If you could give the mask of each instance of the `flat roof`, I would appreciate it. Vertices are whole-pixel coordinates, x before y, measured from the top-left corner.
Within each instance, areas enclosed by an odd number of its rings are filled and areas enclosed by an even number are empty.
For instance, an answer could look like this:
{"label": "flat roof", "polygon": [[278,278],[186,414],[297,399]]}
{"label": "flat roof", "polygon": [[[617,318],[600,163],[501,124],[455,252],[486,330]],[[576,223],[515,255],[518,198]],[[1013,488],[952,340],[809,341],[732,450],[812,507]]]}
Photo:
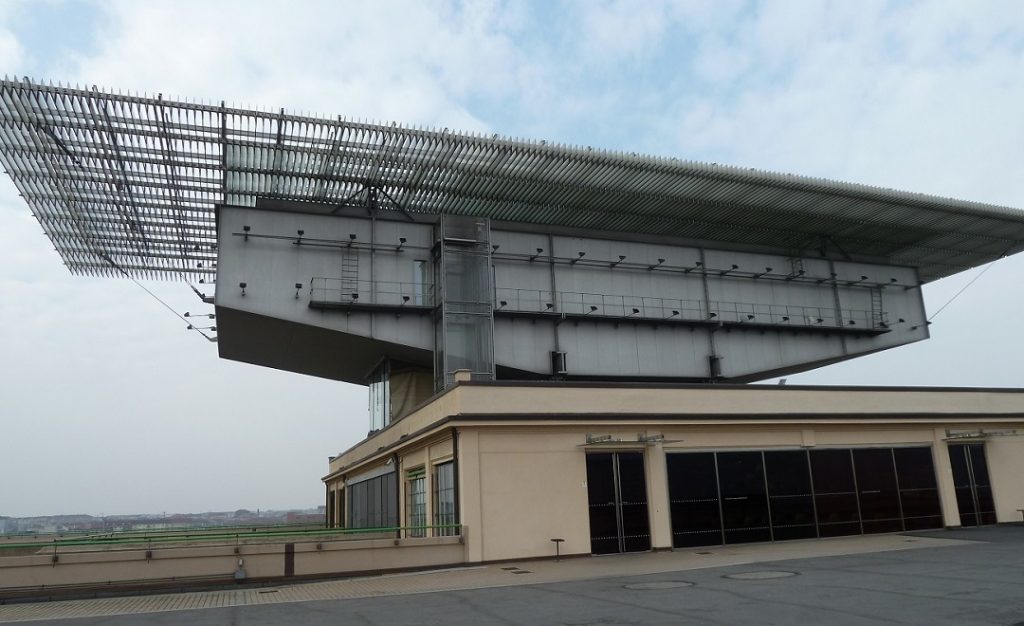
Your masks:
{"label": "flat roof", "polygon": [[257,198],[351,205],[375,205],[412,213],[480,215],[500,220],[601,231],[646,234],[772,250],[792,255],[871,260],[916,267],[923,282],[933,280],[1024,250],[1024,210],[796,175],[532,140],[322,118],[176,101],[18,80],[0,80],[0,160],[72,273],[213,279],[216,255],[215,204],[255,206]]}

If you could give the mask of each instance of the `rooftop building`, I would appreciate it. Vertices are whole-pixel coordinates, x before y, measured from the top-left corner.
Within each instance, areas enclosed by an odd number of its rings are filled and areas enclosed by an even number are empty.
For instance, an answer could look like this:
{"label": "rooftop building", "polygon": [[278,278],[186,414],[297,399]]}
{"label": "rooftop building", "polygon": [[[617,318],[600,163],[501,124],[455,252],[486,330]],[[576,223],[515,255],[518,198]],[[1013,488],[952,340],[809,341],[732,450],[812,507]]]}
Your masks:
{"label": "rooftop building", "polygon": [[1024,403],[1018,390],[769,389],[739,386],[927,339],[922,284],[1024,250],[1024,212],[1016,209],[778,173],[506,138],[297,116],[6,80],[0,83],[0,159],[72,273],[184,279],[214,308],[220,357],[369,386],[371,432],[366,440],[330,460],[326,500],[329,525],[380,530],[409,543],[461,533],[467,562],[546,555],[564,541],[567,553],[596,553],[877,532],[1008,521],[1024,501],[1019,481]]}

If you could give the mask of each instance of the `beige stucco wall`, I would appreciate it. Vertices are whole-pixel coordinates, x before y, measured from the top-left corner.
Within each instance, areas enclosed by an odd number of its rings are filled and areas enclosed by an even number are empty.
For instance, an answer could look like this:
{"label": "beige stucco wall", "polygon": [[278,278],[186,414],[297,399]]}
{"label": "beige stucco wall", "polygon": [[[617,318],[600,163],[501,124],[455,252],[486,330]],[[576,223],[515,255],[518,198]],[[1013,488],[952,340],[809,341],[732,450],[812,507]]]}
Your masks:
{"label": "beige stucco wall", "polygon": [[[653,548],[672,546],[665,455],[681,451],[742,449],[931,446],[945,525],[960,525],[946,441],[949,430],[1024,431],[1024,393],[983,390],[886,390],[671,387],[648,386],[628,387],[466,384],[457,386],[431,403],[332,462],[332,470],[358,473],[397,452],[404,467],[431,463],[439,455],[428,448],[457,431],[458,493],[466,561],[475,562],[555,555],[551,538],[563,538],[562,554],[590,553],[585,451],[637,450],[645,454]],[[987,444],[999,521],[1014,521],[1024,505],[1024,437],[990,437]],[[610,436],[617,444],[586,446],[587,436]]]}
{"label": "beige stucco wall", "polygon": [[986,451],[998,522],[1022,521],[1020,509],[1024,509],[1024,429],[1019,436],[991,436],[986,442]]}
{"label": "beige stucco wall", "polygon": [[565,538],[560,551],[570,554],[590,553],[587,489],[584,450],[577,446],[578,438],[572,431],[544,430],[489,429],[480,431],[475,458],[469,459],[469,453],[460,456],[461,473],[474,471],[471,466],[476,465],[478,493],[469,494],[480,508],[478,527],[474,529],[473,538],[480,543],[480,555],[472,554],[472,560],[499,560],[532,556],[553,556],[556,550],[551,538]]}

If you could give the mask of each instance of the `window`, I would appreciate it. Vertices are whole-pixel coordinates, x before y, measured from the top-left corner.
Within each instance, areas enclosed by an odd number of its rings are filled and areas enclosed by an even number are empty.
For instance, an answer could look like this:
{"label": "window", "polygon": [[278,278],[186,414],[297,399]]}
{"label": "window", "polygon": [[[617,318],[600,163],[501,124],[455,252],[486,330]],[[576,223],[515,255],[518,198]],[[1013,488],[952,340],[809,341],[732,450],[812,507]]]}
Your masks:
{"label": "window", "polygon": [[418,468],[407,473],[406,491],[407,495],[406,508],[406,524],[409,528],[406,536],[413,537],[425,537],[427,524],[425,472],[423,468]]}
{"label": "window", "polygon": [[348,485],[346,489],[349,495],[347,523],[347,528],[395,528],[398,524],[398,515],[396,499],[397,484],[396,473],[392,472],[366,480]]}
{"label": "window", "polygon": [[424,260],[415,260],[413,272],[413,290],[414,304],[418,306],[428,305],[432,304],[429,291],[430,289],[430,270],[428,262]]}
{"label": "window", "polygon": [[454,468],[453,462],[449,461],[435,466],[434,471],[433,492],[434,516],[435,536],[449,536],[456,535],[455,495]]}
{"label": "window", "polygon": [[382,429],[390,423],[389,364],[386,360],[370,375],[369,384],[369,401],[370,433]]}

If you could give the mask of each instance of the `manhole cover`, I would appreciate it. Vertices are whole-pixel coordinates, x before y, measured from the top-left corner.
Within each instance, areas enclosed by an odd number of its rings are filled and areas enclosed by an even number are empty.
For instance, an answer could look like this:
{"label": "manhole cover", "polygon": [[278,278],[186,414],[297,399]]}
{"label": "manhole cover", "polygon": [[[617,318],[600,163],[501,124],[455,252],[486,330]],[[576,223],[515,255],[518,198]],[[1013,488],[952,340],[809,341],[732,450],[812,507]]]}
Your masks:
{"label": "manhole cover", "polygon": [[782,578],[796,576],[797,572],[783,571],[755,571],[753,572],[744,572],[722,576],[725,578],[741,580],[761,580]]}
{"label": "manhole cover", "polygon": [[623,586],[625,589],[636,590],[659,590],[666,589],[681,588],[693,586],[694,583],[683,581],[654,581],[656,582],[651,582],[627,584]]}

